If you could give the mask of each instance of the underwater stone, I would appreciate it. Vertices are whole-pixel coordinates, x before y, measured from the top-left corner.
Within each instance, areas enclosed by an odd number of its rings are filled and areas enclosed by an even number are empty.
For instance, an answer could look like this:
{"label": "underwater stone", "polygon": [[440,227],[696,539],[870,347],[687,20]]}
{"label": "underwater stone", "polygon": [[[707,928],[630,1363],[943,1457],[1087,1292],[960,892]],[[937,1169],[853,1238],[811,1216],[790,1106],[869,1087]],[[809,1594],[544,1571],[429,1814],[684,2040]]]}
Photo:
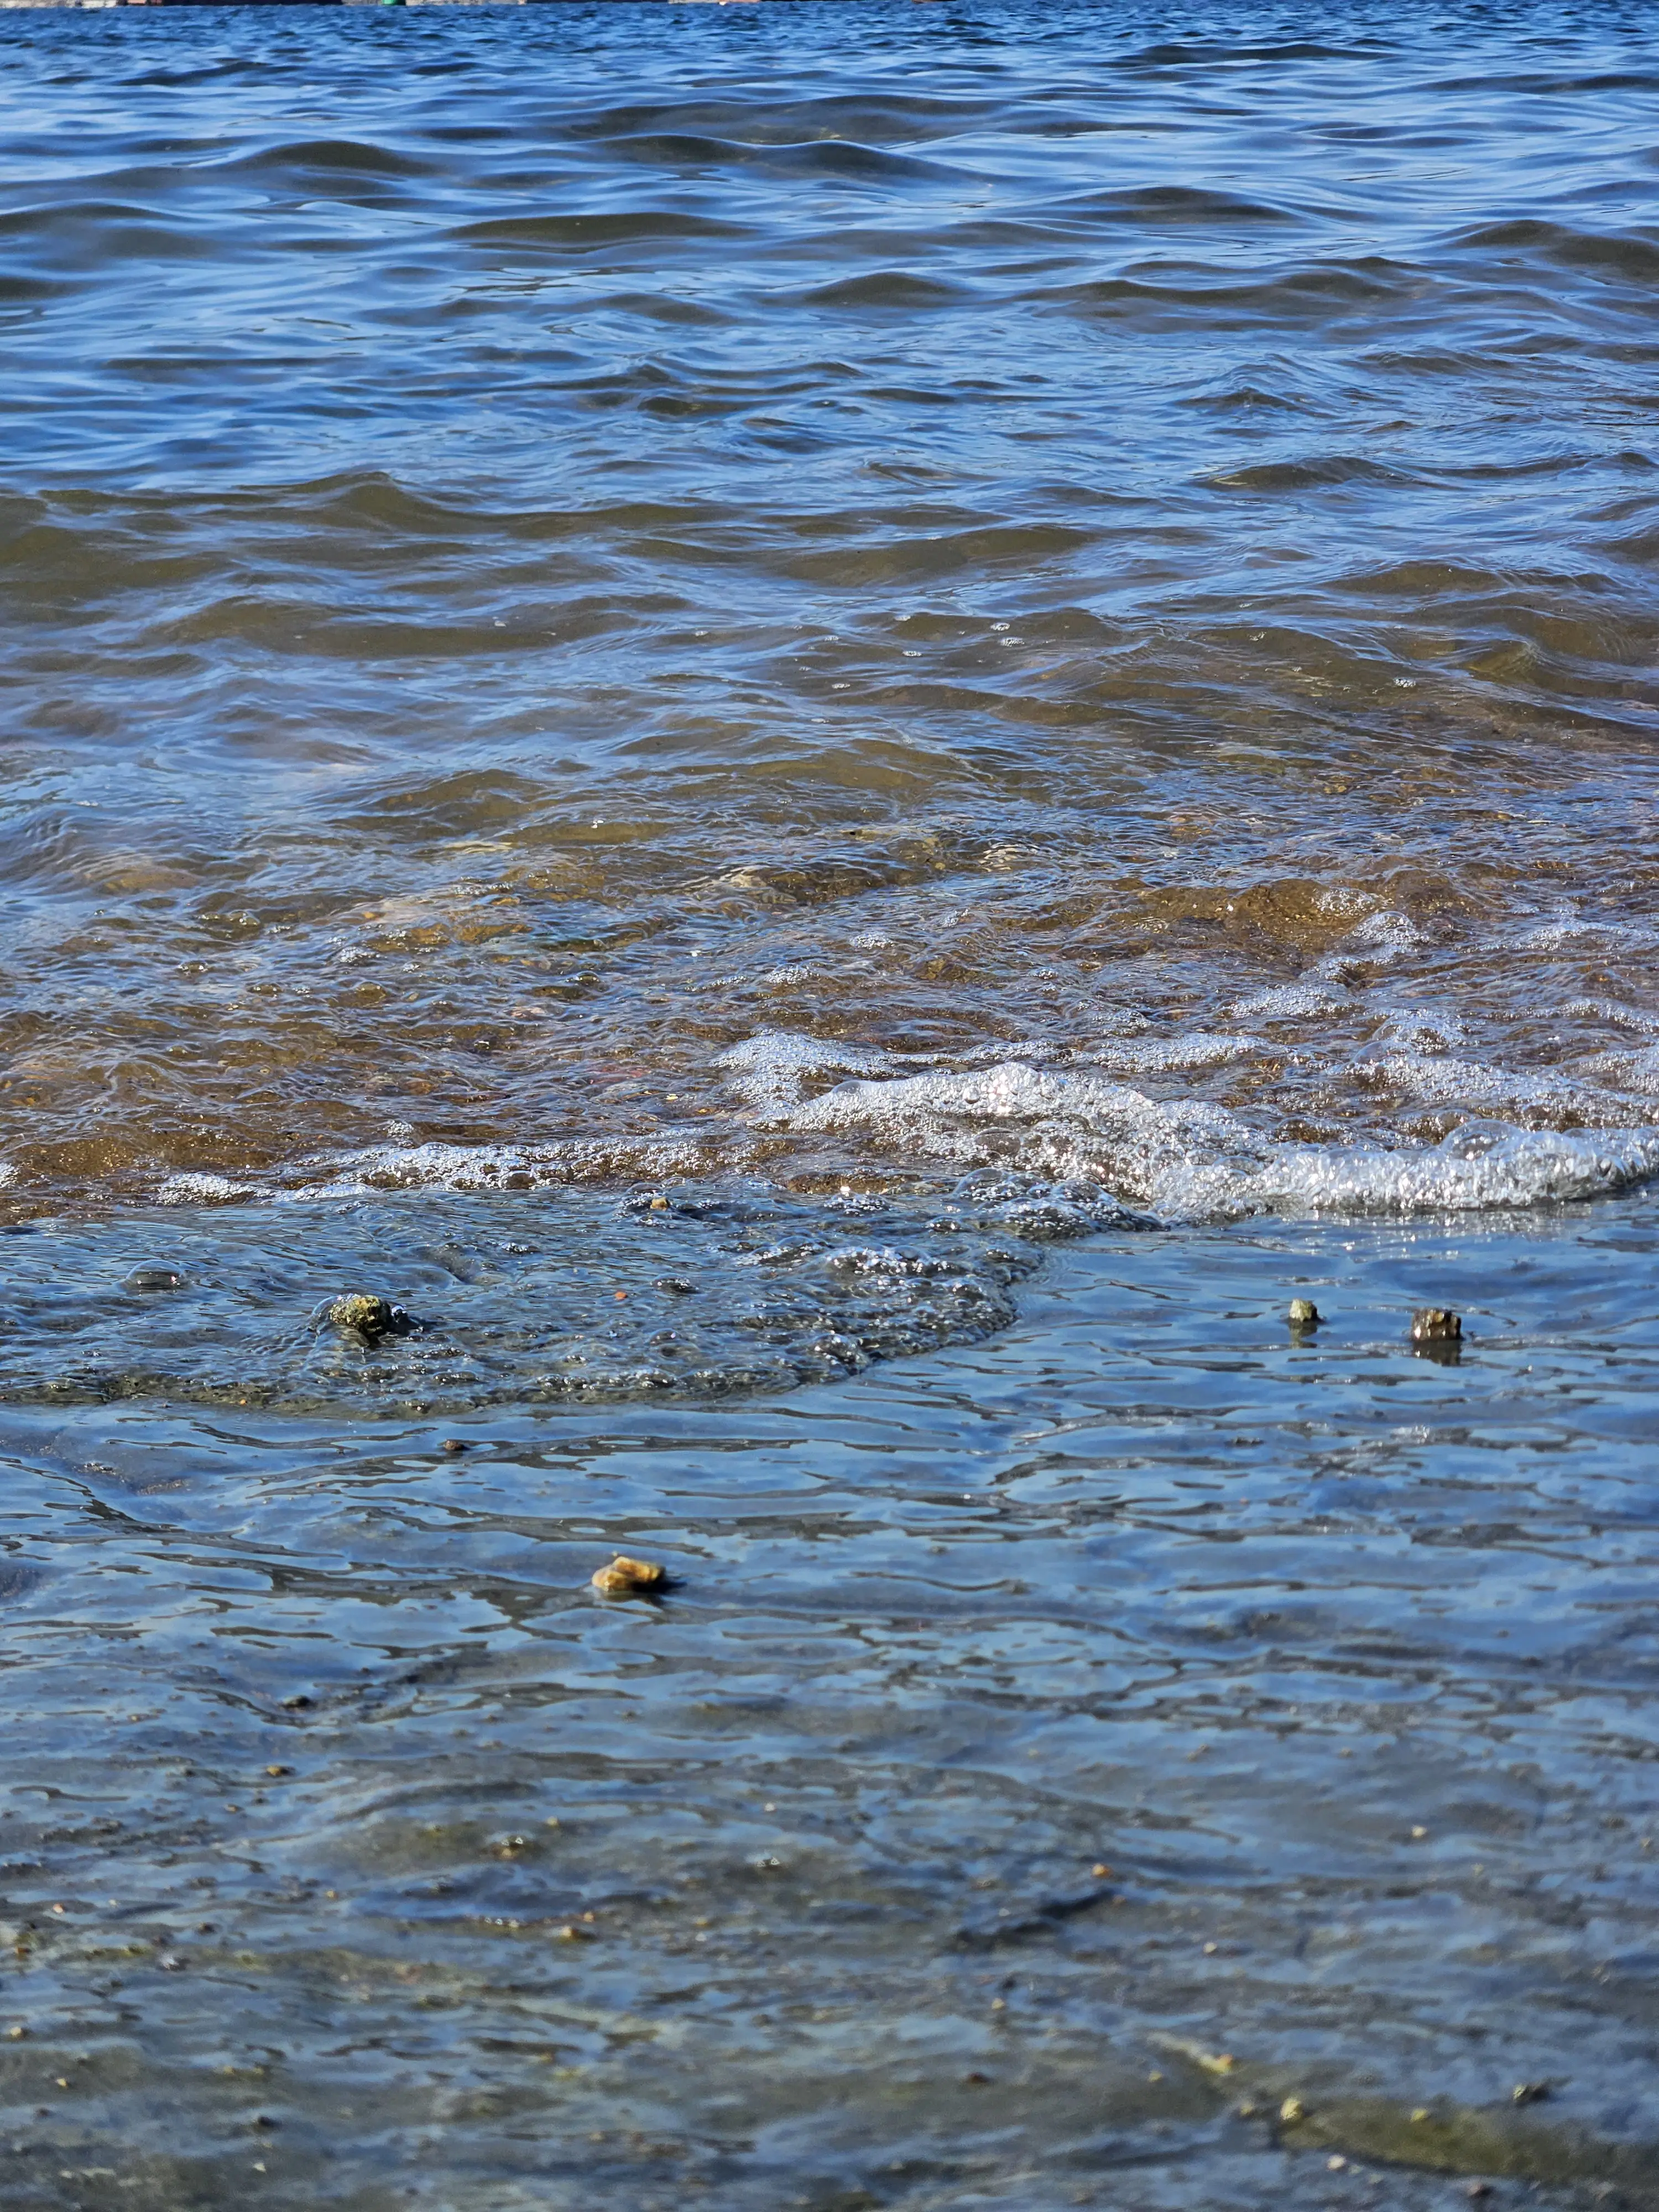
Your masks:
{"label": "underwater stone", "polygon": [[405,1333],[410,1324],[404,1310],[377,1294],[350,1293],[334,1299],[326,1309],[325,1319],[337,1328],[354,1330],[371,1341],[389,1334]]}
{"label": "underwater stone", "polygon": [[666,1570],[659,1564],[618,1555],[609,1566],[597,1570],[591,1578],[592,1586],[608,1596],[634,1595],[661,1589],[667,1581]]}
{"label": "underwater stone", "polygon": [[1410,1333],[1415,1343],[1461,1341],[1462,1333],[1461,1316],[1448,1310],[1426,1307],[1416,1310],[1413,1316]]}
{"label": "underwater stone", "polygon": [[1311,1300],[1297,1297],[1290,1302],[1287,1316],[1290,1326],[1295,1329],[1310,1329],[1319,1327],[1322,1318],[1316,1307]]}

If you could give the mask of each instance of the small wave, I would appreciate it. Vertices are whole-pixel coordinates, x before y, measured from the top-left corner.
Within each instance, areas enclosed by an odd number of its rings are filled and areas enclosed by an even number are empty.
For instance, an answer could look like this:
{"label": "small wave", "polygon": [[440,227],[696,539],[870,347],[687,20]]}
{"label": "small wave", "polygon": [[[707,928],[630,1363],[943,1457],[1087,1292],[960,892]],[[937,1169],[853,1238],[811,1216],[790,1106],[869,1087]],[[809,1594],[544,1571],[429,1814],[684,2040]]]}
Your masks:
{"label": "small wave", "polygon": [[820,1040],[791,1032],[766,1030],[718,1054],[714,1064],[726,1072],[735,1089],[758,1109],[781,1112],[799,1103],[811,1076],[827,1074],[873,1076],[890,1071],[895,1064],[887,1054]]}
{"label": "small wave", "polygon": [[921,276],[902,268],[874,271],[803,289],[795,296],[802,305],[841,310],[921,313],[960,306],[977,296],[969,286]]}
{"label": "small wave", "polygon": [[1331,488],[1352,484],[1397,487],[1414,481],[1409,474],[1356,454],[1331,454],[1302,459],[1249,465],[1212,477],[1209,483],[1219,489],[1273,492]]}
{"label": "small wave", "polygon": [[638,244],[663,245],[680,240],[734,240],[750,235],[749,227],[679,210],[641,209],[492,218],[458,227],[453,234],[459,242],[477,246],[558,254]]}
{"label": "small wave", "polygon": [[[1029,1175],[1085,1177],[1173,1222],[1221,1219],[1260,1212],[1401,1212],[1521,1206],[1612,1192],[1659,1171],[1659,1132],[1621,1126],[1574,1134],[1491,1127],[1459,1130],[1437,1146],[1315,1146],[1280,1142],[1251,1129],[1228,1109],[1201,1102],[1163,1102],[1100,1079],[1005,1063],[982,1072],[846,1082],[789,1115],[793,1130],[862,1133],[889,1153],[967,1166],[1002,1165]],[[1416,1062],[1413,1070],[1425,1084],[1436,1062]]]}
{"label": "small wave", "polygon": [[671,1178],[708,1172],[716,1164],[708,1147],[693,1139],[619,1138],[574,1139],[536,1145],[386,1144],[312,1164],[312,1173],[296,1186],[274,1194],[287,1203],[397,1191],[441,1188],[459,1192],[487,1192]]}
{"label": "small wave", "polygon": [[1292,225],[1304,219],[1294,210],[1212,188],[1181,185],[1164,185],[1121,188],[1080,195],[1057,201],[1052,213],[1060,217],[1083,216],[1099,220],[1117,220],[1145,228],[1183,226],[1238,228]]}
{"label": "small wave", "polygon": [[265,179],[293,179],[313,186],[319,180],[335,175],[351,179],[428,179],[440,173],[434,163],[380,144],[349,139],[319,139],[276,143],[215,165],[218,174],[238,173]]}
{"label": "small wave", "polygon": [[155,1189],[155,1203],[166,1206],[200,1206],[228,1205],[270,1197],[270,1192],[264,1187],[209,1172],[185,1172],[170,1176]]}
{"label": "small wave", "polygon": [[1226,1011],[1231,1018],[1273,1023],[1311,1018],[1325,1013],[1342,1011],[1350,1002],[1346,992],[1316,975],[1256,993],[1231,1005]]}
{"label": "small wave", "polygon": [[1096,1064],[1120,1073],[1143,1073],[1218,1066],[1273,1048],[1266,1039],[1249,1034],[1227,1035],[1196,1032],[1170,1038],[1128,1040],[1100,1047],[1087,1055]]}
{"label": "small wave", "polygon": [[728,169],[881,185],[938,182],[961,185],[973,173],[957,167],[850,140],[809,138],[793,143],[680,132],[619,136],[600,143],[608,156],[620,161],[700,172]]}
{"label": "small wave", "polygon": [[1603,1054],[1589,1063],[1589,1071],[1603,1077],[1616,1088],[1644,1096],[1659,1097],[1659,1044],[1633,1053]]}
{"label": "small wave", "polygon": [[1591,232],[1547,220],[1527,218],[1480,225],[1459,234],[1453,244],[1460,250],[1482,254],[1498,252],[1512,259],[1517,251],[1532,252],[1554,266],[1581,270],[1602,277],[1621,277],[1646,289],[1659,280],[1659,240],[1644,234]]}

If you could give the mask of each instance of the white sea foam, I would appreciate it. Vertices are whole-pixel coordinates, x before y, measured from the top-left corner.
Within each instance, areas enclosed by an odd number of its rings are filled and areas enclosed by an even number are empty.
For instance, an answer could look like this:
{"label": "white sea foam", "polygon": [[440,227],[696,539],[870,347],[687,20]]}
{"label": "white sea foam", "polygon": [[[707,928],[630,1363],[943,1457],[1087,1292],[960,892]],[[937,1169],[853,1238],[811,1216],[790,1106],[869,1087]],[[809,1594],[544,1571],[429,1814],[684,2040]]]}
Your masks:
{"label": "white sea foam", "polygon": [[1158,1103],[1128,1086],[1090,1075],[1039,1069],[1016,1061],[982,1070],[844,1083],[790,1114],[789,1127],[799,1131],[866,1132],[886,1151],[968,1166],[1008,1165],[1048,1178],[1094,1177],[1145,1199],[1165,1175],[1194,1162],[1259,1158],[1263,1144],[1226,1109],[1201,1103]]}
{"label": "white sea foam", "polygon": [[1231,1018],[1266,1022],[1291,1021],[1343,1010],[1352,1003],[1349,994],[1327,978],[1316,974],[1264,991],[1235,1003],[1226,1010]]}
{"label": "white sea foam", "polygon": [[1424,943],[1424,933],[1407,915],[1395,909],[1381,909],[1365,917],[1340,942],[1328,962],[1320,963],[1322,972],[1340,966],[1344,953],[1361,954],[1373,960],[1379,955],[1395,957]]}
{"label": "white sea foam", "polygon": [[1616,1088],[1646,1097],[1659,1097],[1659,1044],[1629,1053],[1612,1053],[1601,1055],[1587,1063],[1587,1070],[1602,1077]]}
{"label": "white sea foam", "polygon": [[1659,1174],[1659,1131],[1624,1127],[1571,1133],[1517,1130],[1504,1123],[1461,1130],[1439,1146],[1316,1146],[1278,1142],[1253,1130],[1226,1109],[1200,1102],[1162,1102],[1102,1078],[1010,1063],[967,1073],[845,1082],[789,1115],[792,1129],[862,1135],[891,1155],[967,1167],[1004,1166],[1050,1178],[1085,1177],[1172,1220],[1212,1219],[1267,1210],[1296,1213],[1509,1207],[1595,1195]]}
{"label": "white sea foam", "polygon": [[1381,1041],[1410,1052],[1443,1051],[1467,1042],[1467,1031],[1462,1018],[1444,1010],[1420,1008],[1398,1011],[1389,1018],[1379,1034]]}
{"label": "white sea foam", "polygon": [[1124,1041],[1106,1045],[1087,1055],[1097,1065],[1121,1073],[1149,1073],[1166,1070],[1208,1066],[1228,1062],[1274,1048],[1266,1039],[1249,1034],[1222,1035],[1206,1032],[1194,1032],[1175,1037]]}
{"label": "white sea foam", "polygon": [[351,1197],[390,1190],[446,1188],[459,1191],[486,1191],[624,1180],[661,1180],[706,1172],[711,1163],[697,1143],[679,1139],[557,1140],[541,1146],[488,1145],[471,1146],[430,1142],[415,1146],[387,1144],[310,1164],[315,1173],[301,1185],[275,1194],[286,1200]]}
{"label": "white sea foam", "polygon": [[888,1054],[787,1031],[766,1030],[718,1054],[714,1064],[726,1071],[734,1088],[757,1109],[770,1114],[795,1106],[804,1096],[808,1078],[820,1074],[876,1075],[890,1071],[895,1064]]}
{"label": "white sea foam", "polygon": [[1559,1010],[1564,1016],[1578,1018],[1598,1019],[1614,1026],[1648,1035],[1659,1029],[1659,1019],[1638,1009],[1612,1000],[1582,998],[1569,1002]]}
{"label": "white sea foam", "polygon": [[1659,1130],[1611,1128],[1578,1133],[1510,1131],[1488,1140],[1489,1131],[1475,1140],[1461,1130],[1437,1146],[1418,1148],[1282,1146],[1255,1183],[1250,1196],[1256,1206],[1290,1212],[1455,1211],[1507,1208],[1592,1198],[1627,1187],[1659,1173]]}
{"label": "white sea foam", "polygon": [[204,1172],[184,1172],[167,1178],[155,1192],[156,1203],[167,1206],[191,1206],[227,1204],[246,1200],[264,1199],[272,1195],[268,1189],[252,1183],[236,1182],[218,1174]]}
{"label": "white sea foam", "polygon": [[1640,925],[1565,914],[1522,934],[1517,943],[1527,950],[1549,951],[1575,941],[1590,939],[1632,951],[1653,945],[1654,931]]}

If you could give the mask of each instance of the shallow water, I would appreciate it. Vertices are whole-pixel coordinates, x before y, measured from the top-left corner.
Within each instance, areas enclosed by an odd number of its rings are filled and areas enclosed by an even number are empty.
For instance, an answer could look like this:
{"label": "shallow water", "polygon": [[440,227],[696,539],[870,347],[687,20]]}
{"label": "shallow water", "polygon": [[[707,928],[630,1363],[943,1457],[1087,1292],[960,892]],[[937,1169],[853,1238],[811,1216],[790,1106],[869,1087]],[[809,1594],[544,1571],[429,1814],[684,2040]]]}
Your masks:
{"label": "shallow water", "polygon": [[[672,8],[9,10],[0,19],[0,609],[7,684],[0,1425],[13,1504],[1,1579],[12,1735],[0,1835],[14,1963],[0,1990],[0,2186],[8,2204],[640,2205],[1439,2205],[1472,2174],[1553,2203],[1655,2204],[1651,1522],[1659,1034],[1652,280],[1659,264],[1659,88],[1646,10],[1319,9]],[[586,1578],[617,1547],[671,1565],[665,1598],[607,1605]],[[376,1344],[334,1326],[329,1301],[364,1287],[407,1310]],[[1465,1314],[1462,1357],[1413,1353],[1407,1319],[1425,1301]]]}

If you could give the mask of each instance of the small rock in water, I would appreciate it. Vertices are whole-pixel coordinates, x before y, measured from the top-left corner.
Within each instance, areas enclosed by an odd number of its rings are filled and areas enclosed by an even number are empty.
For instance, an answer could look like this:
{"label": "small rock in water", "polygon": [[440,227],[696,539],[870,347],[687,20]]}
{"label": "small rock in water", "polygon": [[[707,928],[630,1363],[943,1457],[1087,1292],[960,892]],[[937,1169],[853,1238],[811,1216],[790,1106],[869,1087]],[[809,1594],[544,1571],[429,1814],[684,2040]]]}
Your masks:
{"label": "small rock in water", "polygon": [[406,1333],[410,1321],[404,1310],[377,1294],[353,1293],[337,1297],[328,1306],[325,1317],[336,1328],[353,1330],[371,1342],[388,1335]]}
{"label": "small rock in water", "polygon": [[666,1570],[659,1564],[618,1555],[609,1566],[597,1570],[592,1577],[592,1586],[607,1596],[635,1595],[662,1589],[667,1580]]}
{"label": "small rock in water", "polygon": [[1546,2100],[1550,2093],[1547,2081],[1516,2083],[1512,2093],[1512,2101],[1517,2106],[1523,2106]]}
{"label": "small rock in water", "polygon": [[1311,1330],[1320,1326],[1322,1318],[1315,1304],[1310,1300],[1298,1297],[1290,1302],[1287,1318],[1291,1328],[1297,1330]]}
{"label": "small rock in water", "polygon": [[1449,1310],[1425,1307],[1413,1313],[1411,1328],[1412,1340],[1418,1343],[1445,1343],[1461,1340],[1462,1334],[1461,1316]]}
{"label": "small rock in water", "polygon": [[1286,2097],[1279,2107],[1279,2118],[1285,2124],[1294,2124],[1305,2117],[1305,2109],[1302,2100],[1295,2096]]}
{"label": "small rock in water", "polygon": [[173,1291],[182,1287],[183,1277],[177,1270],[167,1266],[149,1266],[137,1268],[127,1278],[124,1287],[130,1291],[138,1293],[152,1293]]}
{"label": "small rock in water", "polygon": [[448,1455],[458,1455],[465,1452],[467,1448],[465,1440],[452,1437],[442,1440],[440,1448],[442,1452]]}

